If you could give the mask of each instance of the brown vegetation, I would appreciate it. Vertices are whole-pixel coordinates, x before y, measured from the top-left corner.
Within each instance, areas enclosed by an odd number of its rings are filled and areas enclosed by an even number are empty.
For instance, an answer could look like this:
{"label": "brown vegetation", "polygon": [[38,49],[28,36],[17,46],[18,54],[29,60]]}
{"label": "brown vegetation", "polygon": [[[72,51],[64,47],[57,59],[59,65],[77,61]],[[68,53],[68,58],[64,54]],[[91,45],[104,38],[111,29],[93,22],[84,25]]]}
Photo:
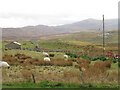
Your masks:
{"label": "brown vegetation", "polygon": [[103,68],[101,69],[106,68],[110,68],[111,66],[111,62],[109,61],[103,61],[105,62],[102,61],[100,62],[95,62],[94,67],[97,68]]}
{"label": "brown vegetation", "polygon": [[[14,78],[15,81],[21,81],[18,79],[22,78],[24,80],[22,81],[27,81],[31,82],[31,81],[35,82],[39,82],[42,80],[60,81],[65,82],[83,83],[104,83],[102,82],[108,83],[113,82],[117,83],[117,72],[111,72],[107,71],[111,68],[111,62],[106,61],[102,62],[103,61],[99,62],[98,61],[93,64],[91,64],[91,62],[89,60],[79,59],[78,58],[66,61],[62,59],[52,59],[52,60],[48,62],[43,60],[36,59],[25,55],[23,54],[18,54],[14,55],[4,55],[3,58],[6,61],[12,66],[8,72],[7,70],[8,74],[9,72],[8,77],[12,79],[8,79],[8,81],[10,81]],[[77,64],[74,66],[78,68],[71,67],[68,71],[68,69],[71,66],[73,66],[73,62]],[[17,64],[19,66],[13,66]],[[61,68],[63,69],[58,69]],[[11,70],[11,74],[10,72]],[[60,66],[62,67],[59,67]],[[69,67],[66,67],[67,66]],[[86,70],[83,70],[84,69]],[[20,78],[17,78],[18,77]],[[6,81],[7,83],[7,80]]]}
{"label": "brown vegetation", "polygon": [[11,65],[18,65],[18,64],[23,66],[30,65],[44,66],[49,66],[53,65],[58,66],[72,66],[72,61],[66,61],[62,59],[57,59],[50,61],[46,61],[33,58],[29,56],[27,56],[24,54],[15,54],[14,56],[12,55],[5,55],[4,54],[3,59]]}

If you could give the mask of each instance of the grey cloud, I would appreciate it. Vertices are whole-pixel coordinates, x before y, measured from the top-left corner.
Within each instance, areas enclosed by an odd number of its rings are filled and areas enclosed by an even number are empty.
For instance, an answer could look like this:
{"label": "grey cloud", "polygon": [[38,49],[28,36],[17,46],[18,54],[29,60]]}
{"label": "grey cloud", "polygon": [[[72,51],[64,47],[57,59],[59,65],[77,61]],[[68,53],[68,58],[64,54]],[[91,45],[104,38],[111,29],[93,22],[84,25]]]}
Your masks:
{"label": "grey cloud", "polygon": [[52,15],[48,14],[50,15],[40,14],[28,14],[14,13],[1,13],[0,16],[0,18],[30,18],[28,19],[34,18],[32,19],[41,18],[58,18],[56,19],[61,18],[65,18],[70,16],[67,15],[53,15],[55,14]]}
{"label": "grey cloud", "polygon": [[[7,24],[5,25],[9,24],[10,26],[10,23],[12,27],[15,27],[20,25],[24,26],[31,25],[39,25],[40,24],[53,26],[51,25],[60,25],[70,23],[74,21],[73,18],[72,16],[72,18],[68,15],[58,15],[60,14],[56,15],[52,15],[38,14],[28,14],[14,13],[5,13],[3,14],[4,13],[0,14],[0,19],[2,19],[6,21],[9,21],[5,23]],[[10,20],[16,21],[11,23],[10,21],[12,21]],[[1,24],[3,22],[1,21],[0,21]],[[15,25],[17,26],[12,26]]]}

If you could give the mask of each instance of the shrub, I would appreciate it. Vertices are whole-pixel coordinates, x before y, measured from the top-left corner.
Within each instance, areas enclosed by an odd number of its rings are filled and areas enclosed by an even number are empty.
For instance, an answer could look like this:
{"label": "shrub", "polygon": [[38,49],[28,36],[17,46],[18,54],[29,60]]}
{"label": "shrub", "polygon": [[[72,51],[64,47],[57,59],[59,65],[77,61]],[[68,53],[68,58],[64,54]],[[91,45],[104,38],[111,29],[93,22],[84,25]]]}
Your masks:
{"label": "shrub", "polygon": [[53,65],[58,66],[72,66],[72,61],[59,60],[54,60],[53,63]]}
{"label": "shrub", "polygon": [[94,65],[95,68],[111,68],[111,62],[107,61],[102,62],[104,61],[100,62],[95,62]]}
{"label": "shrub", "polygon": [[18,64],[17,59],[12,55],[4,55],[3,58],[3,60],[7,62],[11,65],[15,65]]}
{"label": "shrub", "polygon": [[78,59],[77,60],[78,65],[79,64],[83,63],[88,64],[90,64],[91,61],[90,60]]}
{"label": "shrub", "polygon": [[99,60],[104,61],[108,59],[104,56],[99,56],[97,57],[92,58],[93,61]]}
{"label": "shrub", "polygon": [[78,55],[77,55],[73,53],[66,53],[66,55],[70,56],[72,58],[78,58]]}
{"label": "shrub", "polygon": [[54,57],[56,55],[54,54],[49,54],[50,57]]}
{"label": "shrub", "polygon": [[32,65],[33,64],[33,60],[31,59],[26,59],[25,61],[24,59],[24,64],[27,65]]}
{"label": "shrub", "polygon": [[53,64],[51,63],[53,62],[49,61],[37,60],[39,61],[34,61],[33,64],[35,65],[44,66],[48,66]]}
{"label": "shrub", "polygon": [[77,60],[77,58],[72,58],[70,59],[72,62],[76,62]]}
{"label": "shrub", "polygon": [[15,57],[17,57],[19,59],[26,59],[30,58],[31,60],[31,57],[24,54],[18,54],[20,53],[16,54],[15,53]]}
{"label": "shrub", "polygon": [[78,59],[77,62],[79,64],[74,67],[79,68],[80,72],[82,69],[83,71],[88,68],[89,68],[90,61],[88,60]]}
{"label": "shrub", "polygon": [[119,61],[118,66],[120,69],[120,63]]}
{"label": "shrub", "polygon": [[85,54],[81,56],[81,58],[89,60],[92,59],[86,54]]}
{"label": "shrub", "polygon": [[116,59],[112,59],[113,64],[114,63],[117,63],[117,60]]}

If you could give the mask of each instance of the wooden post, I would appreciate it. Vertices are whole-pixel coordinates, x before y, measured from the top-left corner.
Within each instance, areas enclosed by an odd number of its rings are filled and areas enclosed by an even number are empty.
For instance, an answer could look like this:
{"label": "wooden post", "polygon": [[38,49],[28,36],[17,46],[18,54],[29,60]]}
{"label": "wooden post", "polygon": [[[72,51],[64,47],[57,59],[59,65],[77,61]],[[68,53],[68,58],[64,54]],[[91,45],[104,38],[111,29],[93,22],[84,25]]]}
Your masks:
{"label": "wooden post", "polygon": [[35,77],[33,73],[32,75],[33,83],[36,83]]}

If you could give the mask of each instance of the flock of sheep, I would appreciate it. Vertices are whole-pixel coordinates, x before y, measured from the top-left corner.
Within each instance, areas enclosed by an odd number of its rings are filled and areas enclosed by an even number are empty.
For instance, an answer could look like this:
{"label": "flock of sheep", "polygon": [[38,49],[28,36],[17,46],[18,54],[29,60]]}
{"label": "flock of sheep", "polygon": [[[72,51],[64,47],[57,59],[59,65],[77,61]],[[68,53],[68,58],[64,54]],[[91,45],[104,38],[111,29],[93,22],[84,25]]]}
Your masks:
{"label": "flock of sheep", "polygon": [[[48,53],[47,52],[43,52],[44,57],[44,61],[51,61],[51,60]],[[64,57],[66,61],[68,59],[68,55],[65,54]]]}
{"label": "flock of sheep", "polygon": [[[43,53],[42,53],[44,57],[44,61],[51,61],[51,60],[48,53],[43,51]],[[0,67],[5,67],[10,68],[10,66],[7,62],[3,61],[0,61]],[[68,55],[65,54],[64,57],[66,61],[68,59]]]}

